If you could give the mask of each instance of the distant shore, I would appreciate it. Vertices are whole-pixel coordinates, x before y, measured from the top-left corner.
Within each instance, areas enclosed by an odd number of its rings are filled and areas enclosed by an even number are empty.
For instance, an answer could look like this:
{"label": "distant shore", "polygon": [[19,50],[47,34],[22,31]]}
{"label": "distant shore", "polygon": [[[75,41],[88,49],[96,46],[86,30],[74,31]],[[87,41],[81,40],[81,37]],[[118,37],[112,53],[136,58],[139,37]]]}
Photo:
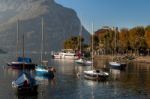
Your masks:
{"label": "distant shore", "polygon": [[140,56],[136,57],[133,61],[135,62],[146,63],[150,63],[150,56]]}
{"label": "distant shore", "polygon": [[95,54],[94,59],[98,60],[101,59],[105,59],[112,60],[116,58],[120,59],[122,61],[127,61],[134,62],[145,63],[149,63],[150,65],[150,56],[133,56],[132,59],[128,59],[131,57],[127,58],[126,57],[128,56],[122,55],[115,56],[111,55],[96,55]]}

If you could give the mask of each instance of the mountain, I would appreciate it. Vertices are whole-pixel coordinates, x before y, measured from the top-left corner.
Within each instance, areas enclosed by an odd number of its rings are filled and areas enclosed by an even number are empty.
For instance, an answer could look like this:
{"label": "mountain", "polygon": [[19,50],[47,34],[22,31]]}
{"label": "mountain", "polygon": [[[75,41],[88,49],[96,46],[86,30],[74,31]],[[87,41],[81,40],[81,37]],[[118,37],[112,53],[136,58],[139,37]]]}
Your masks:
{"label": "mountain", "polygon": [[[17,20],[19,20],[19,47],[21,50],[22,46],[22,35],[24,32],[25,36],[25,50],[28,51],[40,51],[41,37],[41,19],[43,16],[44,22],[44,50],[48,51],[61,49],[63,47],[63,43],[64,41],[72,36],[76,36],[79,35],[80,27],[80,21],[75,11],[72,9],[64,7],[59,4],[58,4],[53,0],[0,0],[0,48],[1,48],[8,51],[15,51],[16,46],[17,24]],[[86,43],[88,43],[90,38],[90,34],[83,28],[82,33]]]}

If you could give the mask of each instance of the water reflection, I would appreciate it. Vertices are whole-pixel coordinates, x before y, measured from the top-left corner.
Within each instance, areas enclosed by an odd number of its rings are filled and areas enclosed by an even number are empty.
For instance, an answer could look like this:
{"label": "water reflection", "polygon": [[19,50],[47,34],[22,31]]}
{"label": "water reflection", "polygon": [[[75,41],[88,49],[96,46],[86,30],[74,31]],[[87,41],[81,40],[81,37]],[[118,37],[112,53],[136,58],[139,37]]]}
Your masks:
{"label": "water reflection", "polygon": [[55,63],[56,73],[60,73],[68,75],[72,75],[70,74],[74,73],[74,60],[67,60],[67,61],[63,59],[56,59],[58,60],[53,60],[51,61],[54,65]]}
{"label": "water reflection", "polygon": [[16,75],[17,75],[21,72],[19,70],[6,67],[2,70],[4,70],[4,74],[10,75],[14,77],[16,77]]}
{"label": "water reflection", "polygon": [[22,96],[18,95],[17,98],[18,99],[38,99],[38,98],[37,94],[36,96]]}
{"label": "water reflection", "polygon": [[150,78],[149,80],[150,72],[150,68],[149,70],[150,64],[136,63],[130,63],[127,70],[126,74],[124,75],[124,79],[122,79],[123,84],[127,84],[122,86],[126,88],[127,86],[131,88],[135,92],[138,94],[149,94],[150,92]]}
{"label": "water reflection", "polygon": [[[39,81],[40,85],[38,90],[39,94],[36,96],[16,96],[13,91],[11,86],[11,82],[23,71],[13,70],[10,68],[4,68],[0,67],[0,85],[1,83],[0,92],[0,98],[3,99],[9,99],[10,97],[13,99],[50,99],[48,98],[55,99],[107,99],[112,99],[110,98],[117,99],[146,99],[150,98],[150,64],[136,63],[133,62],[128,64],[126,70],[122,71],[114,69],[109,69],[110,74],[110,78],[108,81],[104,82],[100,82],[88,80],[84,79],[83,75],[83,71],[91,69],[91,67],[89,66],[80,66],[76,64],[73,60],[69,61],[61,60],[49,60],[49,64],[50,66],[54,66],[56,69],[56,74],[54,79],[50,79],[36,75],[34,71],[26,71],[29,73],[37,80]],[[94,65],[95,68],[98,69],[109,66],[108,65],[108,60],[95,60]],[[46,59],[50,59],[50,56],[46,56]],[[36,57],[33,55],[34,57],[34,61],[36,61]],[[8,56],[4,56],[6,57],[5,62]],[[3,66],[4,64],[0,65]]]}
{"label": "water reflection", "polygon": [[110,69],[110,74],[112,79],[115,80],[119,80],[121,76],[120,73],[121,75],[121,71],[116,69]]}

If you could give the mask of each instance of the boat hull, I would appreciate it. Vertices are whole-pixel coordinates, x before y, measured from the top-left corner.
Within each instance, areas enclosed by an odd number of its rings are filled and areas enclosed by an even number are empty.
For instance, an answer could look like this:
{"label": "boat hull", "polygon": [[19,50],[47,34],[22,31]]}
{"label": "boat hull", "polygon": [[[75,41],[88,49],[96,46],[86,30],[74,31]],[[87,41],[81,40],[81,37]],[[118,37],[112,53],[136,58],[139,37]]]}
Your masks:
{"label": "boat hull", "polygon": [[36,64],[30,63],[8,63],[7,65],[12,68],[15,69],[35,69]]}
{"label": "boat hull", "polygon": [[109,74],[105,72],[102,73],[104,74],[97,72],[94,73],[93,71],[85,71],[84,74],[84,78],[89,79],[87,80],[92,80],[103,81],[107,80],[109,76]]}
{"label": "boat hull", "polygon": [[24,72],[22,73],[21,73],[20,77],[19,75],[17,79],[12,82],[12,87],[15,91],[16,94],[21,95],[34,95],[38,93],[38,85],[39,85],[37,81],[28,74]]}
{"label": "boat hull", "polygon": [[43,76],[47,77],[54,78],[54,73],[53,72],[49,72],[39,71],[36,70],[36,74],[39,76]]}
{"label": "boat hull", "polygon": [[51,78],[54,78],[54,71],[52,71],[44,66],[38,66],[40,67],[37,66],[35,70],[37,75],[39,76],[43,76]]}
{"label": "boat hull", "polygon": [[124,63],[115,63],[117,62],[114,63],[110,62],[109,64],[112,69],[116,69],[123,70],[126,68],[126,64]]}
{"label": "boat hull", "polygon": [[100,76],[96,77],[98,76],[89,75],[85,74],[87,75],[84,75],[84,79],[85,78],[89,80],[93,80],[96,81],[96,80],[100,81],[104,81],[108,79],[108,77],[104,76]]}
{"label": "boat hull", "polygon": [[77,64],[84,66],[91,66],[92,64],[92,62],[90,61],[85,60],[81,59],[79,59],[75,61]]}
{"label": "boat hull", "polygon": [[37,95],[38,93],[38,85],[36,85],[32,87],[17,87],[12,89],[14,89],[16,94],[19,95]]}
{"label": "boat hull", "polygon": [[77,59],[79,57],[73,56],[75,55],[69,56],[70,55],[66,55],[61,57],[63,58],[61,59]]}
{"label": "boat hull", "polygon": [[124,65],[120,66],[111,66],[112,69],[125,70],[126,66],[127,65]]}
{"label": "boat hull", "polygon": [[52,58],[57,59],[69,59],[73,60],[78,58],[79,57],[75,55],[77,54],[72,50],[63,50],[59,52],[55,52],[54,54],[54,52],[51,54]]}
{"label": "boat hull", "polygon": [[55,59],[61,59],[61,56],[59,55],[52,55],[52,58]]}

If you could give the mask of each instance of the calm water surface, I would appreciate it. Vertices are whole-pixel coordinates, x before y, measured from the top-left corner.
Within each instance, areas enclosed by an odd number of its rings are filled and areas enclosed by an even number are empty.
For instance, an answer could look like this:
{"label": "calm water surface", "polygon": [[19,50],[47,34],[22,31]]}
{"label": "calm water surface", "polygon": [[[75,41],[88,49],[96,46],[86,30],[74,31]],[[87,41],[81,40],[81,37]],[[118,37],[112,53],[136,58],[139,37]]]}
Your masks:
{"label": "calm water surface", "polygon": [[[127,69],[123,71],[115,70],[109,70],[111,75],[108,81],[104,82],[99,82],[95,81],[85,80],[82,75],[84,70],[87,70],[91,68],[89,67],[79,66],[72,61],[56,60],[52,60],[51,61],[50,56],[45,56],[44,60],[45,59],[49,61],[49,65],[54,66],[55,66],[57,72],[56,73],[55,79],[52,80],[41,77],[36,76],[34,71],[29,71],[29,73],[33,76],[39,81],[40,85],[38,90],[39,94],[36,96],[19,96],[15,95],[14,91],[12,90],[11,83],[18,75],[21,71],[14,70],[5,67],[7,62],[14,60],[14,59],[13,55],[7,54],[1,54],[0,57],[0,99],[150,99],[150,64],[136,63],[128,63]],[[97,61],[96,61],[95,65],[98,67],[108,66],[106,65],[108,64],[107,60],[101,60]],[[33,57],[33,61],[39,63],[39,55],[31,55],[29,56]]]}

